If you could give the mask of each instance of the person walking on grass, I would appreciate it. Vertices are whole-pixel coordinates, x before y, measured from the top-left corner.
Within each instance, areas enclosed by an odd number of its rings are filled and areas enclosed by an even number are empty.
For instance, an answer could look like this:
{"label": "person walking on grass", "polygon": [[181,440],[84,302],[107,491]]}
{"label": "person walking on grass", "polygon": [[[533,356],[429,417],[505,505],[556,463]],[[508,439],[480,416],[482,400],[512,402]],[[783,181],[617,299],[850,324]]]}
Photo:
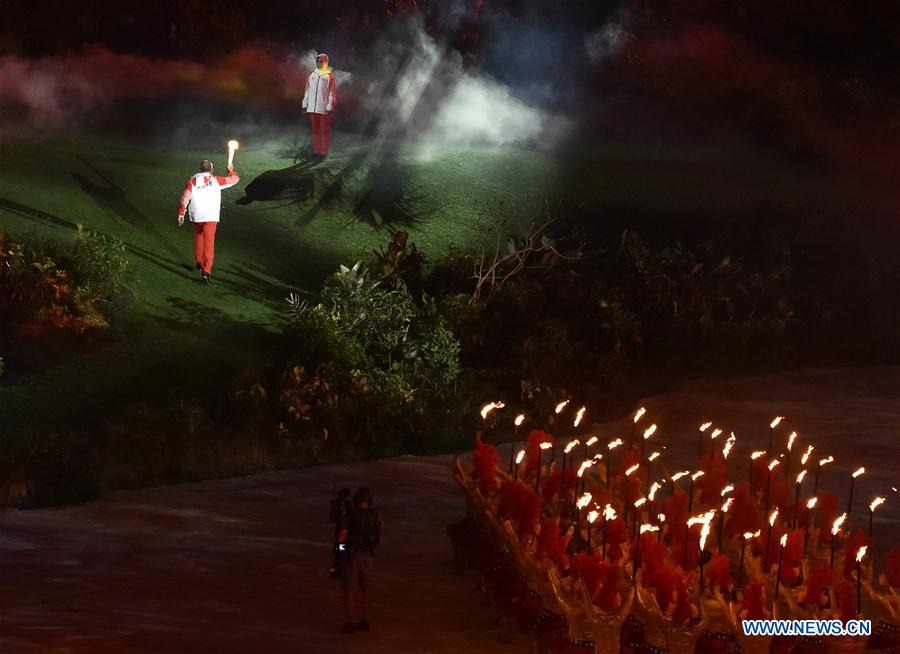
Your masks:
{"label": "person walking on grass", "polygon": [[240,178],[232,166],[227,167],[228,177],[215,176],[213,164],[210,160],[203,160],[200,164],[200,171],[187,180],[182,196],[178,216],[178,226],[184,225],[185,212],[189,213],[190,220],[194,225],[194,247],[196,268],[201,274],[201,280],[209,285],[215,250],[215,235],[219,221],[221,204],[221,190],[229,188],[237,184]]}
{"label": "person walking on grass", "polygon": [[329,64],[329,56],[323,53],[316,56],[316,69],[310,74],[308,78],[302,103],[302,109],[306,110],[310,117],[312,133],[312,155],[324,159],[329,154],[332,111],[336,105],[336,85],[333,71]]}
{"label": "person walking on grass", "polygon": [[[342,517],[338,532],[338,547],[343,553],[340,566],[346,621],[341,631],[347,633],[369,630],[368,612],[371,605],[371,575],[374,562],[374,552],[380,542],[383,523],[377,510],[373,505],[371,493],[368,488],[362,487],[354,495],[352,508]],[[356,595],[360,595],[359,602]]]}

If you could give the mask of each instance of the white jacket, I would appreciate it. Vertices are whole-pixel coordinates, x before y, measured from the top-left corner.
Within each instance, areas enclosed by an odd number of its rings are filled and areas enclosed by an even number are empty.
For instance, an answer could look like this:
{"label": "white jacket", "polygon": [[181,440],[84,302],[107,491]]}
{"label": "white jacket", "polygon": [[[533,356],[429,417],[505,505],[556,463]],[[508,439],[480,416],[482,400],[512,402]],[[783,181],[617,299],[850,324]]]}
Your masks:
{"label": "white jacket", "polygon": [[301,107],[309,113],[324,114],[330,114],[336,104],[336,84],[332,68],[327,68],[323,70],[316,69],[309,75]]}
{"label": "white jacket", "polygon": [[219,222],[221,203],[221,190],[236,185],[240,179],[237,173],[233,171],[228,177],[216,176],[206,172],[200,172],[192,176],[187,182],[183,193],[178,216],[183,217],[188,206],[191,222]]}

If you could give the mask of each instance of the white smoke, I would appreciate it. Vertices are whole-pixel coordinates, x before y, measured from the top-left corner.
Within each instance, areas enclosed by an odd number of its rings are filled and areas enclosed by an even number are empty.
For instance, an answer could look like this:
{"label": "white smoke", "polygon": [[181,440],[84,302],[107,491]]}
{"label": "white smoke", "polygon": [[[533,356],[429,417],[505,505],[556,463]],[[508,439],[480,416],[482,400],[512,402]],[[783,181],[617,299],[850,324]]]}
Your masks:
{"label": "white smoke", "polygon": [[[441,144],[488,147],[553,147],[566,132],[571,123],[515,96],[510,88],[474,67],[466,68],[460,53],[433,39],[425,30],[420,20],[412,20],[407,27],[409,38],[401,45],[387,38],[376,51],[379,71],[367,90],[367,110],[379,120],[378,136],[388,139],[399,131],[403,139],[411,143],[420,157],[429,158],[434,145]],[[388,79],[394,79],[393,91],[386,97],[383,93]]]}

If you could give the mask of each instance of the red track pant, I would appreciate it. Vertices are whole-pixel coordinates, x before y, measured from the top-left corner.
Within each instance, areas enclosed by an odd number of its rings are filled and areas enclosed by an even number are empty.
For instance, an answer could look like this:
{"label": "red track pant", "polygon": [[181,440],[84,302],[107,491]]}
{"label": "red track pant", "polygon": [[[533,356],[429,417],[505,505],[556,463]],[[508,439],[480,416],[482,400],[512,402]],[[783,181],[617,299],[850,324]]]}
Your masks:
{"label": "red track pant", "polygon": [[195,259],[205,273],[210,273],[213,264],[215,244],[215,236],[218,223],[210,221],[194,223],[195,231],[194,239]]}
{"label": "red track pant", "polygon": [[330,146],[330,137],[331,115],[327,115],[314,113],[310,113],[312,133],[313,154],[324,155],[328,154]]}

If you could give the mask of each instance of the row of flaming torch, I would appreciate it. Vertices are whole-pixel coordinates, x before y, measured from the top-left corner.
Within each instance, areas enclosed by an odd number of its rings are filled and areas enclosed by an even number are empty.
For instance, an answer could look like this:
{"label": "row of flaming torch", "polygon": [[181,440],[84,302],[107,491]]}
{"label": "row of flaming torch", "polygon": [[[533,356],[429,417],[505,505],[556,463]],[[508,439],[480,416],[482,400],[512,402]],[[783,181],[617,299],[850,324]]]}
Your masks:
{"label": "row of flaming torch", "polygon": [[[722,553],[725,518],[734,502],[734,485],[727,483],[721,490],[722,505],[698,515],[691,515],[694,508],[695,484],[706,472],[683,470],[653,482],[653,463],[663,455],[658,449],[647,453],[648,444],[658,432],[658,424],[640,425],[648,412],[641,406],[632,416],[628,450],[638,441],[639,461],[624,470],[622,518],[636,543],[632,557],[632,580],[641,566],[641,538],[656,532],[657,540],[662,540],[666,519],[665,512],[651,518],[649,509],[667,481],[673,497],[681,479],[688,478],[687,511],[682,567],[687,568],[688,538],[691,528],[700,526],[698,563],[701,591],[704,586],[704,556],[708,539],[718,516],[718,550]],[[558,513],[561,517],[572,491],[572,512],[576,535],[581,533],[582,513],[586,522],[586,538],[583,544],[589,553],[598,548],[603,559],[607,559],[607,524],[619,517],[612,504],[597,505],[591,492],[585,490],[585,480],[592,468],[602,466],[606,490],[610,491],[612,459],[619,449],[625,450],[623,438],[615,437],[603,446],[597,435],[579,436],[579,429],[583,427],[587,408],[583,406],[578,409],[572,422],[572,438],[558,449],[555,438],[545,433],[549,440],[540,441],[534,475],[534,491],[540,494],[542,470],[545,466],[549,472],[556,463],[558,451],[562,452]],[[786,417],[776,416],[769,424],[767,449],[754,451],[749,454],[749,487],[754,488],[754,467],[758,459],[770,458],[763,469],[766,476],[762,502],[767,520],[763,558],[763,570],[770,570],[769,554],[773,529],[781,508],[771,506],[773,472],[780,465],[784,466],[785,477],[789,479],[793,453],[798,437],[796,430],[788,434],[784,451],[774,456],[774,436]],[[801,503],[802,486],[814,466],[813,494],[805,501],[807,512],[803,546],[804,557],[808,551],[809,528],[813,525],[822,468],[835,462],[834,456],[813,459],[814,445],[809,444],[800,457],[800,469],[794,478],[794,496],[793,513],[788,523],[795,529],[799,528],[798,508]],[[838,536],[850,527],[856,482],[867,470],[860,466],[850,474],[847,510],[833,520],[830,530],[830,566],[834,568],[835,546]],[[704,436],[708,435],[711,444],[722,438],[721,456],[727,461],[737,441],[734,431],[727,435],[711,422],[703,422],[698,429],[698,466],[704,455]],[[515,482],[519,479],[521,467],[526,458],[526,449],[517,449],[520,428],[528,419],[524,413],[513,419],[513,439],[510,451],[509,474]],[[748,542],[762,537],[763,529],[739,534],[740,552],[738,587],[743,587],[745,549]],[[629,498],[629,478],[643,467],[646,473],[646,486],[641,497]],[[878,495],[868,504],[868,536],[872,537],[874,513],[887,499]],[[481,415],[486,433],[490,414],[505,408],[503,402],[492,402],[482,406]],[[775,595],[777,599],[784,551],[789,536],[781,535],[776,577]],[[856,552],[857,578],[857,612],[859,608],[860,565],[869,546],[861,545]],[[574,469],[579,457],[574,488],[566,488],[566,469]],[[592,543],[594,524],[602,517],[599,548]],[[555,405],[554,412],[559,420],[571,403],[567,399]],[[648,511],[648,523],[642,520],[645,507]]]}

